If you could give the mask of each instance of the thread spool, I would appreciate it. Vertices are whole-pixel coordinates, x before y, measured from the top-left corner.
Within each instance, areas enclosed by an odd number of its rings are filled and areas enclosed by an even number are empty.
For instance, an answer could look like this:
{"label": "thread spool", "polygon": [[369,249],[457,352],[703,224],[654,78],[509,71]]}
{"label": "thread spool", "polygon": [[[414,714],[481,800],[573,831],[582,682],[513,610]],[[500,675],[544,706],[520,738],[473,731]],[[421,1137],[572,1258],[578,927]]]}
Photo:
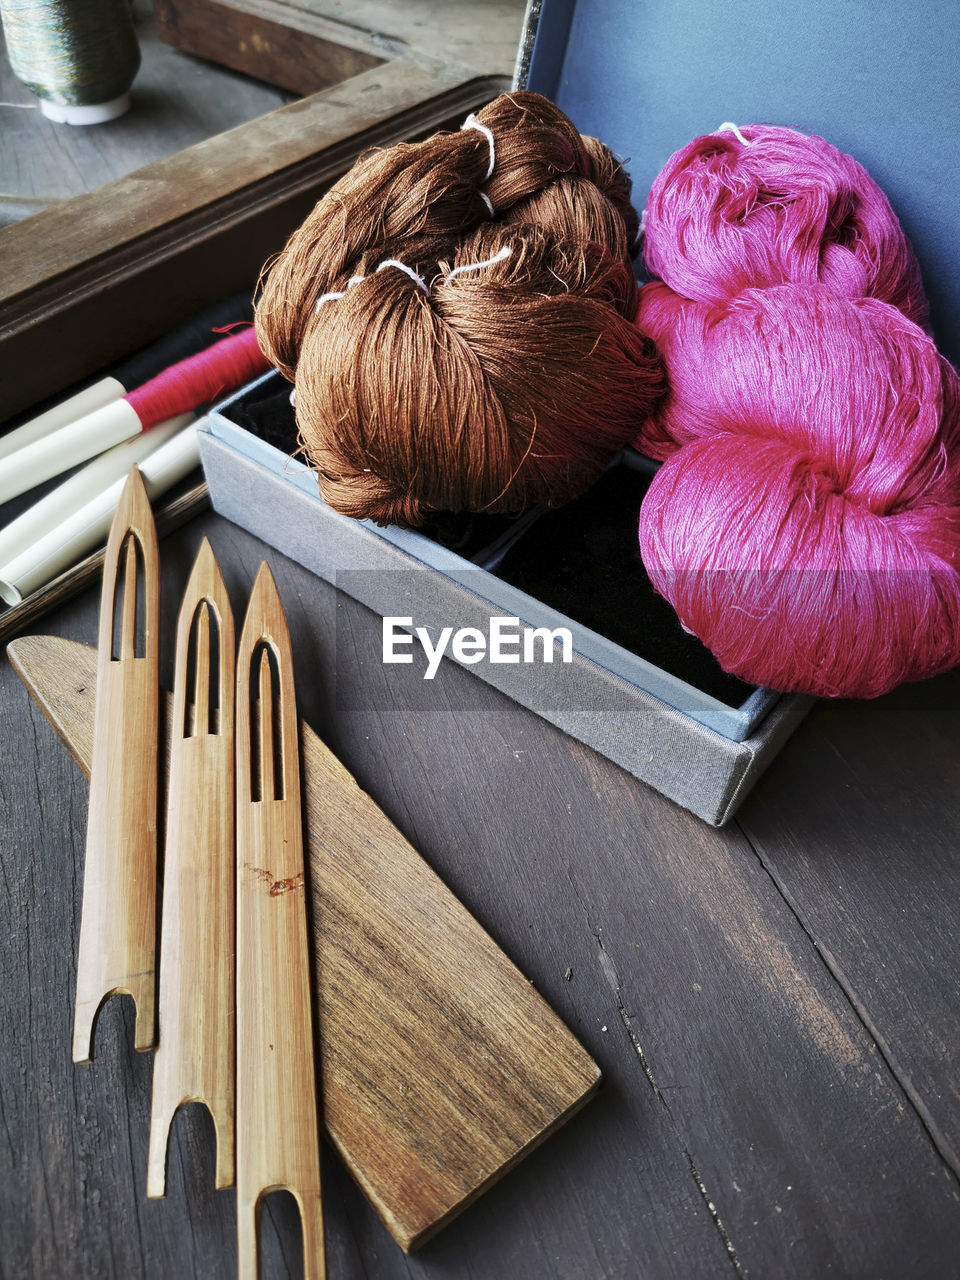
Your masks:
{"label": "thread spool", "polygon": [[99,124],[119,117],[130,108],[129,91],[141,61],[128,0],[5,0],[2,9],[2,21],[11,66],[16,76],[39,97],[42,114],[55,122],[79,125]]}

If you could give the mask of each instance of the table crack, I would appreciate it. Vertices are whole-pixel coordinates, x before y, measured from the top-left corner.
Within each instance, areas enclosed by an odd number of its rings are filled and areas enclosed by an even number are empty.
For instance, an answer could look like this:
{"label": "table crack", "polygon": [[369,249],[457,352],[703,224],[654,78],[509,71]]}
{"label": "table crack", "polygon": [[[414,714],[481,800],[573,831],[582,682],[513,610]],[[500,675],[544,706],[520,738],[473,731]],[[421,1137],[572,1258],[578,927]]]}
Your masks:
{"label": "table crack", "polygon": [[605,979],[614,994],[618,1015],[625,1029],[648,1082],[656,1097],[665,1110],[672,1128],[679,1142],[692,1177],[709,1214],[714,1228],[719,1235],[729,1262],[738,1276],[746,1277],[747,1273],[740,1260],[733,1242],[705,1185],[691,1153],[683,1141],[678,1125],[663,1091],[657,1080],[627,1011],[622,996],[623,985],[615,961],[603,941],[601,927],[593,925],[588,907],[575,881],[572,870],[568,868],[567,873],[571,886],[583,912],[587,927],[597,943],[599,964]]}

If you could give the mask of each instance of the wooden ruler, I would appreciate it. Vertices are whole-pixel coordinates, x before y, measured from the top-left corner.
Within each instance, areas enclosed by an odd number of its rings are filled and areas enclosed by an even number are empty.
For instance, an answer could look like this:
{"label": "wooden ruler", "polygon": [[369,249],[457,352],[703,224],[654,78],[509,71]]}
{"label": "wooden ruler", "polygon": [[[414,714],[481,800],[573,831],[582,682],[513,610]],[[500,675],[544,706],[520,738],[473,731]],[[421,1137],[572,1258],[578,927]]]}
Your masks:
{"label": "wooden ruler", "polygon": [[[321,1099],[327,1133],[397,1241],[408,1251],[420,1245],[582,1106],[599,1084],[599,1068],[533,988],[307,725],[300,723],[308,879],[312,894],[313,955],[322,1069]],[[96,650],[68,640],[43,636],[19,638],[7,647],[11,662],[81,767],[89,776],[96,675]]]}

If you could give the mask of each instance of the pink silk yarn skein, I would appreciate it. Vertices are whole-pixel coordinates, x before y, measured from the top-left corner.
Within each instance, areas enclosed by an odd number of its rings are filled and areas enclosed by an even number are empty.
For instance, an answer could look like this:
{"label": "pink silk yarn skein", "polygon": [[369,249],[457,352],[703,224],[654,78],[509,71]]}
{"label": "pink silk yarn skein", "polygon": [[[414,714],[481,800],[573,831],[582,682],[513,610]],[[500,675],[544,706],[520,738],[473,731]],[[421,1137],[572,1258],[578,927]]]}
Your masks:
{"label": "pink silk yarn skein", "polygon": [[672,409],[682,443],[659,470],[642,505],[639,534],[642,558],[653,583],[727,670],[753,683],[825,696],[875,697],[899,683],[940,673],[960,661],[960,394],[957,375],[924,332],[895,308],[877,300],[837,298],[827,287],[785,286],[747,291],[725,307],[689,306],[677,352],[664,351],[672,379],[674,358],[691,364]]}
{"label": "pink silk yarn skein", "polygon": [[653,183],[646,205],[644,255],[649,271],[684,297],[704,302],[724,302],[748,288],[791,283],[824,283],[843,296],[874,296],[895,306],[923,327],[927,322],[927,304],[916,259],[886,196],[860,164],[820,137],[777,126],[749,125],[735,131],[732,126],[695,139],[669,159]]}

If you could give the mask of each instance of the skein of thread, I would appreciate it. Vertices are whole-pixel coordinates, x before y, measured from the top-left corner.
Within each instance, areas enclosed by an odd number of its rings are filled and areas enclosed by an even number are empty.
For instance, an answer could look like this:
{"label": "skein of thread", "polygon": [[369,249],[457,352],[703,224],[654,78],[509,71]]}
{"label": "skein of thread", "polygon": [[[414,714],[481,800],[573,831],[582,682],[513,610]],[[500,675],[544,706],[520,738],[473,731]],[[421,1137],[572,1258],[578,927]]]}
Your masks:
{"label": "skein of thread", "polygon": [[746,291],[724,308],[687,302],[667,362],[674,384],[671,422],[683,443],[660,468],[643,502],[638,530],[642,557],[655,588],[673,604],[683,625],[700,637],[726,670],[756,684],[826,696],[875,697],[900,683],[940,673],[960,661],[960,391],[956,372],[937,352],[932,340],[897,309],[878,300],[837,298],[825,287],[784,286]]}
{"label": "skein of thread", "polygon": [[101,123],[122,115],[130,106],[129,91],[141,62],[128,0],[3,0],[2,19],[9,58],[15,75],[40,98],[41,112],[55,122],[82,125]]}
{"label": "skein of thread", "polygon": [[0,503],[9,499],[135,435],[169,419],[194,410],[257,377],[271,366],[259,349],[254,328],[248,328],[176,364],[127,395],[37,441],[11,456],[0,470]]}
{"label": "skein of thread", "polygon": [[860,164],[818,136],[768,124],[723,127],[715,133],[699,137],[671,156],[653,183],[646,205],[644,256],[649,271],[682,297],[721,304],[747,289],[789,283],[825,284],[846,297],[869,296],[891,303],[923,327],[929,315],[916,257],[886,196]]}
{"label": "skein of thread", "polygon": [[0,460],[22,448],[108,404],[147,382],[170,366],[211,346],[223,338],[222,327],[250,321],[252,317],[252,299],[250,291],[244,291],[205,307],[119,365],[112,373],[0,437]]}
{"label": "skein of thread", "polygon": [[663,392],[662,367],[653,345],[632,323],[638,295],[630,256],[638,220],[629,203],[630,180],[607,148],[580,135],[565,114],[538,94],[504,94],[467,120],[462,131],[368,153],[331,189],[292,238],[268,275],[255,317],[263,348],[296,389],[297,422],[324,499],[339,512],[384,523],[421,524],[431,510],[513,511],[537,501],[560,503],[593,483]]}

